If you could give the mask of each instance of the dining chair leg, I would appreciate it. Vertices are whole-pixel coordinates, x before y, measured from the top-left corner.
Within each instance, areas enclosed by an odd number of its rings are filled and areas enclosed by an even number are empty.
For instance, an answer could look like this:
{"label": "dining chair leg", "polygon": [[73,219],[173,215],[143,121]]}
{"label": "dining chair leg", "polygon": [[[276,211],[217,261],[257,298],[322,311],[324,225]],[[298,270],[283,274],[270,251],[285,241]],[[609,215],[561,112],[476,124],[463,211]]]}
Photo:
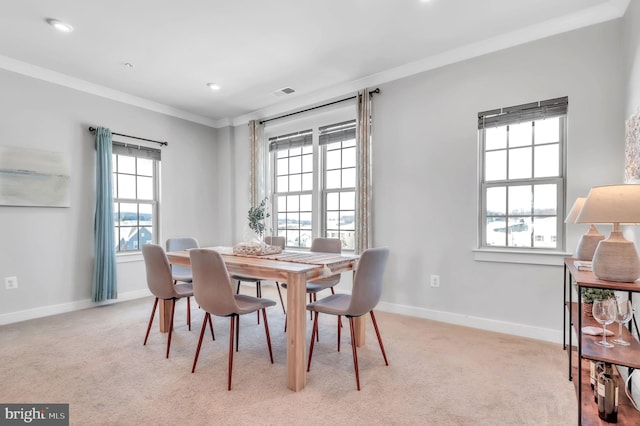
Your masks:
{"label": "dining chair leg", "polygon": [[338,318],[337,335],[337,351],[340,352],[340,348],[341,332],[341,317],[339,314]]}
{"label": "dining chair leg", "polygon": [[[313,296],[313,301],[316,302],[317,300],[317,293],[314,293]],[[319,341],[319,330],[317,330],[316,335],[316,341],[320,342]],[[316,314],[317,316],[317,311]]]}
{"label": "dining chair leg", "polygon": [[239,329],[240,327],[239,316],[240,315],[236,316],[235,329],[236,336],[235,337],[235,341],[236,349],[235,347],[236,352],[238,352],[239,342]]}
{"label": "dining chair leg", "polygon": [[208,320],[211,332],[212,337],[212,341],[213,339],[215,342],[215,337],[212,322],[211,317],[209,314]]}
{"label": "dining chair leg", "polygon": [[148,326],[145,338],[143,345],[146,345],[150,331],[154,317],[158,303],[158,299],[156,296],[153,307]]}
{"label": "dining chair leg", "polygon": [[267,319],[266,313],[266,309],[264,308],[263,307],[262,311],[264,323],[265,331],[270,358],[271,363],[273,364],[273,360],[272,349],[271,345],[270,336]]}
{"label": "dining chair leg", "polygon": [[385,363],[387,366],[389,365],[387,359],[382,340],[379,331],[377,324],[377,322],[374,315],[373,311],[374,310],[370,311],[370,314],[374,327],[377,337],[383,356]]}
{"label": "dining chair leg", "polygon": [[191,331],[191,317],[190,310],[191,312],[190,303],[190,297],[187,297],[187,316],[188,330]]}
{"label": "dining chair leg", "polygon": [[352,351],[357,385],[357,390],[360,391],[359,374],[357,355],[354,326],[353,317],[349,317],[350,326],[351,340]]}
{"label": "dining chair leg", "polygon": [[203,339],[203,336],[205,332],[206,327],[208,320],[209,322],[211,321],[209,313],[206,313],[204,318],[203,323],[200,334],[196,352],[194,358],[194,360],[192,368],[192,373],[196,372],[195,371],[196,366]]}
{"label": "dining chair leg", "polygon": [[234,324],[238,316],[233,314],[230,318],[230,339],[229,348],[228,371],[228,390],[231,390],[232,371],[233,361],[233,355],[234,333]]}
{"label": "dining chair leg", "polygon": [[166,358],[170,357],[169,356],[171,340],[173,328],[176,299],[174,297],[172,300],[171,298],[172,304],[171,313],[170,317],[170,321],[168,337],[167,346]]}
{"label": "dining chair leg", "polygon": [[318,312],[316,312],[316,313],[312,329],[312,333],[310,341],[309,357],[308,358],[307,372],[311,371],[310,370],[310,367],[312,356],[314,345],[314,341],[315,335],[318,325]]}
{"label": "dining chair leg", "polygon": [[[283,311],[283,312],[286,316],[285,304],[284,306],[283,298],[282,296],[280,287],[278,282],[274,282],[276,283],[277,290],[279,295],[280,302],[281,300],[281,304]],[[286,332],[286,327],[285,330]]]}
{"label": "dining chair leg", "polygon": [[[261,298],[261,283],[262,282],[258,281],[256,283],[256,297]],[[259,309],[257,312],[256,310],[257,316],[257,323],[260,324],[260,314]]]}
{"label": "dining chair leg", "polygon": [[[307,294],[309,295],[309,303],[312,303],[313,301],[313,297],[312,293]],[[313,311],[310,311],[310,320],[313,320]]]}

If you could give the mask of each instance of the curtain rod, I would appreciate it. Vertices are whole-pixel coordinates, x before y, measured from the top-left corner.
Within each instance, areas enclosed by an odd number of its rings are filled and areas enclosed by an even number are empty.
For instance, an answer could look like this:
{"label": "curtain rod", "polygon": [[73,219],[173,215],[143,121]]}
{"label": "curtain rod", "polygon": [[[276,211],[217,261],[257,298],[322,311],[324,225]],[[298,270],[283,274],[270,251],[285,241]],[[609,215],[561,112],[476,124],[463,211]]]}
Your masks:
{"label": "curtain rod", "polygon": [[[150,139],[143,138],[124,134],[112,132],[113,135],[121,136],[129,138],[151,142],[166,146],[168,146],[168,142],[164,141],[158,141]],[[91,132],[95,132],[97,129],[93,127],[89,127],[88,130]]]}
{"label": "curtain rod", "polygon": [[[317,109],[329,106],[350,100],[356,99],[358,96],[351,96],[353,97],[346,98],[328,103],[309,108],[291,113],[260,121],[259,120],[259,124],[263,124],[271,121],[276,120],[295,115]],[[377,88],[369,92],[372,94],[379,94],[381,89]]]}

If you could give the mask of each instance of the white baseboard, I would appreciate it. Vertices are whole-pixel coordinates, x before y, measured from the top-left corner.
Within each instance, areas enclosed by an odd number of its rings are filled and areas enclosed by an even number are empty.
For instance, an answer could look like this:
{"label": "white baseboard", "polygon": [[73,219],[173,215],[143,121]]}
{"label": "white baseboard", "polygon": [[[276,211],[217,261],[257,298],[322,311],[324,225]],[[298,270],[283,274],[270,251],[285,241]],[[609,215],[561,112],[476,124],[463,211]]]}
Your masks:
{"label": "white baseboard", "polygon": [[4,314],[0,314],[0,325],[4,325],[33,319],[75,311],[103,305],[105,305],[151,296],[149,289],[142,289],[119,294],[117,299],[100,302],[94,302],[89,299],[73,302],[55,305],[46,306],[30,309]]}
{"label": "white baseboard", "polygon": [[[521,324],[459,314],[385,302],[380,302],[377,307],[378,310],[453,324],[524,337],[556,343],[562,343],[562,332],[558,330],[529,326]],[[151,296],[149,289],[142,289],[119,294],[117,299],[96,303],[88,299],[80,301],[41,307],[4,314],[0,314],[0,325],[9,324],[83,309]]]}
{"label": "white baseboard", "polygon": [[384,302],[380,302],[376,309],[382,311],[426,319],[463,326],[535,339],[549,342],[562,344],[562,330],[557,330],[531,326],[515,323],[484,318],[448,312],[432,310],[423,308]]}

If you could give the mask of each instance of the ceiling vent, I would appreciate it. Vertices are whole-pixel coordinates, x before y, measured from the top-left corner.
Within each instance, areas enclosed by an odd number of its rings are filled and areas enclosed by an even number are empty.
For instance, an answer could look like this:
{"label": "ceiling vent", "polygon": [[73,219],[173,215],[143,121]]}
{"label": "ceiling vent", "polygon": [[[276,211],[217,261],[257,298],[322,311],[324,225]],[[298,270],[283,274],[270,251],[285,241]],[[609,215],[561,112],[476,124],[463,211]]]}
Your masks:
{"label": "ceiling vent", "polygon": [[286,87],[279,89],[274,92],[273,93],[277,96],[282,96],[291,94],[295,92],[295,90],[289,87]]}

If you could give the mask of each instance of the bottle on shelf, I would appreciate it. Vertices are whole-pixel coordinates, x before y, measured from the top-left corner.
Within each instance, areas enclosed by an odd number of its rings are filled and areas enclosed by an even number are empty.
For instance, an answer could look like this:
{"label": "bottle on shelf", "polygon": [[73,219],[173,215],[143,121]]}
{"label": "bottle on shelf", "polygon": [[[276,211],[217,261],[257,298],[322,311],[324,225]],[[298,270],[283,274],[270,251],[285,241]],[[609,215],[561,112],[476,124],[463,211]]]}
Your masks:
{"label": "bottle on shelf", "polygon": [[593,391],[594,397],[594,401],[597,405],[598,401],[598,389],[597,384],[600,373],[604,371],[605,362],[601,362],[591,361],[590,359],[590,381],[591,387]]}
{"label": "bottle on shelf", "polygon": [[619,386],[616,377],[613,373],[613,366],[609,363],[604,363],[602,370],[598,375],[597,386],[597,396],[598,414],[601,419],[610,423],[617,423],[618,405],[618,396]]}

